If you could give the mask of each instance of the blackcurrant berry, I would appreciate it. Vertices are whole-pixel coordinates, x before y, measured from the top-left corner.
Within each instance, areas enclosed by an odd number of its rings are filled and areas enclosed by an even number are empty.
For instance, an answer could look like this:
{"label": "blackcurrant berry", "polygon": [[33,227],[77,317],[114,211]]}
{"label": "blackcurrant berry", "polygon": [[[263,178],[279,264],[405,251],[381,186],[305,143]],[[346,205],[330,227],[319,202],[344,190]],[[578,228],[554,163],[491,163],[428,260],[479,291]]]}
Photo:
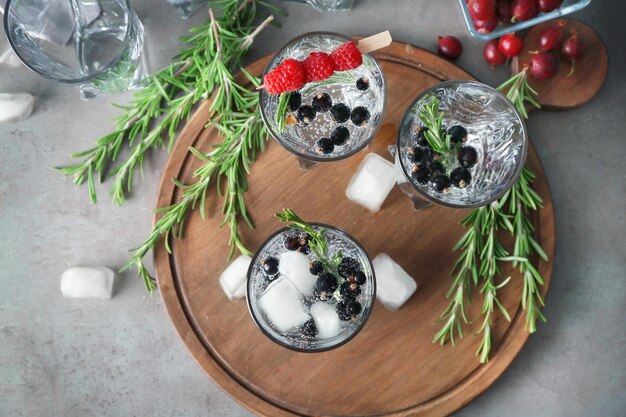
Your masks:
{"label": "blackcurrant berry", "polygon": [[471,173],[467,168],[463,167],[458,167],[451,172],[450,177],[452,184],[460,188],[464,188],[471,183]]}
{"label": "blackcurrant berry", "polygon": [[314,97],[312,101],[312,105],[316,112],[323,113],[327,112],[331,109],[332,105],[332,100],[330,96],[325,93],[321,93],[323,94],[318,94]]}
{"label": "blackcurrant berry", "polygon": [[302,101],[300,92],[295,91],[291,93],[288,103],[288,107],[289,111],[294,112],[298,110],[301,105]]}
{"label": "blackcurrant berry", "polygon": [[297,119],[301,124],[306,125],[315,119],[316,115],[316,111],[312,106],[306,105],[302,105],[297,111],[296,116],[297,114]]}
{"label": "blackcurrant berry", "polygon": [[291,234],[286,237],[284,243],[285,248],[291,251],[295,251],[296,250],[301,246],[299,237],[295,234]]}
{"label": "blackcurrant berry", "polygon": [[437,161],[435,161],[430,163],[429,167],[433,175],[442,174],[446,173],[445,172],[445,169],[442,163]]}
{"label": "blackcurrant berry", "polygon": [[362,311],[362,307],[360,303],[355,300],[351,300],[346,303],[346,312],[349,314],[353,317],[357,315]]}
{"label": "blackcurrant berry", "polygon": [[333,106],[330,111],[333,118],[337,123],[343,123],[347,122],[350,117],[350,108],[346,105],[342,103],[338,103]]}
{"label": "blackcurrant berry", "polygon": [[432,151],[428,148],[419,146],[420,147],[414,147],[409,149],[409,158],[412,162],[417,163],[421,163],[427,161],[431,156]]}
{"label": "blackcurrant berry", "polygon": [[368,109],[362,106],[360,106],[353,109],[350,115],[350,121],[357,126],[361,126],[366,125],[370,118],[370,113]]}
{"label": "blackcurrant berry", "polygon": [[318,332],[317,328],[313,319],[310,319],[301,326],[300,330],[303,335],[310,337],[314,337],[316,336]]}
{"label": "blackcurrant berry", "polygon": [[369,79],[365,77],[361,78],[356,81],[356,86],[357,90],[361,91],[365,91],[369,89]]}
{"label": "blackcurrant berry", "polygon": [[330,293],[334,291],[337,287],[337,280],[335,276],[328,272],[324,272],[317,277],[316,284],[316,289],[321,292],[325,292]]}
{"label": "blackcurrant berry", "polygon": [[460,149],[457,155],[457,159],[462,166],[468,168],[474,165],[477,161],[477,154],[476,150],[472,147],[467,146]]}
{"label": "blackcurrant berry", "polygon": [[343,301],[354,299],[361,293],[361,289],[358,285],[354,283],[345,282],[340,285],[340,294]]}
{"label": "blackcurrant berry", "polygon": [[360,270],[360,266],[359,262],[355,258],[349,257],[343,257],[338,267],[338,272],[340,276],[346,278]]}
{"label": "blackcurrant berry", "polygon": [[314,275],[318,275],[324,271],[324,269],[323,264],[319,261],[315,261],[309,264],[309,269],[310,273]]}
{"label": "blackcurrant berry", "polygon": [[351,320],[352,316],[347,310],[347,303],[342,301],[343,302],[339,302],[336,306],[336,310],[340,319],[343,321],[347,321]]}
{"label": "blackcurrant berry", "polygon": [[467,130],[463,127],[459,125],[455,125],[448,129],[447,133],[449,134],[453,143],[458,143],[463,142],[466,140],[467,136]]}
{"label": "blackcurrant berry", "polygon": [[445,175],[440,174],[440,175],[435,176],[432,180],[433,187],[434,187],[436,191],[440,192],[444,192],[449,188],[450,184],[450,179]]}
{"label": "blackcurrant berry", "polygon": [[269,276],[273,276],[277,274],[278,272],[279,260],[274,257],[269,257],[261,261],[262,269],[265,274]]}
{"label": "blackcurrant berry", "polygon": [[431,170],[424,164],[419,164],[417,165],[413,165],[411,177],[418,183],[421,184],[426,184],[430,180],[431,174]]}
{"label": "blackcurrant berry", "polygon": [[337,146],[341,146],[345,144],[349,138],[350,136],[350,132],[348,128],[344,126],[338,126],[332,131],[331,135],[331,139],[334,145]]}
{"label": "blackcurrant berry", "polygon": [[419,130],[417,134],[417,142],[419,146],[430,146],[425,136],[425,133],[429,130],[427,126],[422,126]]}
{"label": "blackcurrant berry", "polygon": [[334,149],[334,145],[331,139],[327,138],[320,138],[316,143],[316,149],[318,153],[323,154],[328,154],[332,153]]}

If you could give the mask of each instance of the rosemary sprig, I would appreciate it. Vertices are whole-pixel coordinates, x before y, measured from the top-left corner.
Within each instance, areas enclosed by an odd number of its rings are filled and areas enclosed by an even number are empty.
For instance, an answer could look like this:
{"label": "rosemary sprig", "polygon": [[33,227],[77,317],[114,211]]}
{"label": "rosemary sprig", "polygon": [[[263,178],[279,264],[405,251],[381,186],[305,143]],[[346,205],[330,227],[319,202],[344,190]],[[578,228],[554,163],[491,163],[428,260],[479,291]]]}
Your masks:
{"label": "rosemary sprig", "polygon": [[[499,200],[488,206],[474,209],[461,221],[461,225],[468,229],[452,250],[461,250],[461,254],[452,269],[451,275],[456,275],[446,296],[451,300],[440,317],[444,323],[432,341],[443,345],[449,340],[453,345],[456,337],[463,338],[463,326],[471,323],[467,318],[465,311],[471,299],[471,290],[482,282],[480,290],[484,300],[481,311],[482,321],[478,332],[482,337],[477,353],[482,363],[487,362],[492,346],[492,326],[494,315],[498,311],[510,322],[510,316],[498,298],[497,292],[511,281],[512,277],[508,277],[500,282],[496,282],[500,274],[499,265],[503,262],[512,262],[514,267],[518,267],[524,280],[523,290],[520,303],[526,314],[526,328],[531,333],[536,330],[536,320],[546,320],[540,310],[544,304],[539,290],[544,281],[529,259],[535,253],[545,261],[549,259],[539,244],[533,237],[534,227],[529,213],[540,208],[542,203],[541,197],[531,188],[535,175],[530,169],[525,168],[514,186]],[[497,230],[505,230],[512,234],[515,242],[511,256],[497,237]]]}
{"label": "rosemary sprig", "polygon": [[330,264],[328,252],[328,240],[326,236],[327,229],[323,228],[316,230],[308,223],[300,218],[292,209],[283,209],[283,213],[274,214],[280,221],[289,223],[288,227],[292,229],[301,231],[307,234],[310,238],[309,245],[321,262],[325,264]]}
{"label": "rosemary sprig", "polygon": [[451,140],[450,135],[444,132],[442,124],[443,118],[443,112],[440,112],[439,107],[439,100],[435,97],[433,95],[429,102],[425,103],[421,108],[418,116],[423,126],[428,129],[424,134],[424,136],[434,151],[444,154],[450,152]]}
{"label": "rosemary sprig", "polygon": [[282,93],[279,97],[275,119],[275,122],[277,126],[278,132],[281,133],[285,131],[286,125],[287,114],[289,101],[291,97],[292,92],[288,92]]}
{"label": "rosemary sprig", "polygon": [[[73,176],[77,185],[88,182],[91,201],[96,202],[95,180],[102,182],[108,177],[115,176],[110,192],[114,200],[120,205],[124,203],[126,194],[131,191],[134,173],[137,169],[141,170],[144,156],[150,150],[165,146],[164,139],[168,139],[167,150],[171,149],[180,122],[187,119],[194,105],[215,91],[212,110],[216,115],[229,108],[233,86],[230,79],[223,76],[237,67],[258,33],[272,21],[271,16],[256,28],[253,23],[256,19],[258,6],[274,11],[275,7],[258,0],[217,0],[209,2],[211,16],[200,26],[191,29],[191,35],[181,39],[188,46],[179,53],[169,67],[154,74],[147,79],[145,87],[135,94],[130,104],[126,106],[114,105],[125,112],[116,119],[115,131],[99,139],[93,148],[70,155],[81,160],[77,163],[56,169],[64,174]],[[123,145],[128,145],[130,149],[128,156],[124,161],[118,163],[118,157]],[[213,12],[213,7],[221,17],[217,20]]]}
{"label": "rosemary sprig", "polygon": [[526,109],[526,103],[540,109],[541,107],[534,97],[539,94],[530,85],[528,81],[528,67],[526,65],[520,72],[513,76],[498,87],[496,89],[502,91],[506,90],[506,95],[526,120],[529,117]]}
{"label": "rosemary sprig", "polygon": [[309,83],[303,90],[302,94],[306,95],[315,89],[321,86],[337,84],[352,84],[356,83],[357,79],[353,73],[349,71],[339,71],[336,72],[328,78],[317,82]]}

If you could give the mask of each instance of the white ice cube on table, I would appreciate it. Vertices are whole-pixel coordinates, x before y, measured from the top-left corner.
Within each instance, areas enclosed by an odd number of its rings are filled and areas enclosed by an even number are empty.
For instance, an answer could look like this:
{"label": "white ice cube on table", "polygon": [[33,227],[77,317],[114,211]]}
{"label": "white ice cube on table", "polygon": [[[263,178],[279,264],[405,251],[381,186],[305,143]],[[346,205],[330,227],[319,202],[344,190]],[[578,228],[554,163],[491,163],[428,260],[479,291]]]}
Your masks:
{"label": "white ice cube on table", "polygon": [[378,212],[381,208],[383,203],[396,182],[396,173],[394,164],[375,153],[369,153],[365,157],[352,178],[346,190],[346,195],[349,199],[373,212]]}
{"label": "white ice cube on table", "polygon": [[301,292],[303,296],[309,296],[313,295],[313,291],[316,283],[316,276],[310,273],[309,268],[309,261],[305,254],[295,251],[291,251],[281,254],[279,261],[279,272],[283,275]]}
{"label": "white ice cube on table", "polygon": [[34,105],[34,98],[32,95],[25,93],[12,94],[6,93],[0,93],[0,122],[13,122],[27,118],[32,112]]}
{"label": "white ice cube on table", "polygon": [[338,314],[333,306],[325,302],[315,302],[310,308],[309,312],[315,323],[318,333],[318,337],[324,339],[332,338],[341,332],[340,321]]}
{"label": "white ice cube on table", "polygon": [[275,326],[278,331],[284,333],[305,323],[310,317],[302,306],[298,292],[290,281],[285,278],[280,278],[269,285],[265,292],[259,299],[259,305],[269,321]]}
{"label": "white ice cube on table", "polygon": [[230,301],[242,298],[246,295],[247,272],[252,259],[249,256],[241,255],[232,262],[222,273],[219,278],[219,284]]}
{"label": "white ice cube on table", "polygon": [[381,252],[373,259],[372,264],[374,268],[376,279],[376,297],[388,310],[395,311],[401,307],[411,296],[416,291],[417,285],[414,279],[386,254]]}
{"label": "white ice cube on table", "polygon": [[111,269],[104,267],[74,267],[63,272],[61,279],[61,291],[64,298],[81,298],[107,300],[111,298],[115,274]]}

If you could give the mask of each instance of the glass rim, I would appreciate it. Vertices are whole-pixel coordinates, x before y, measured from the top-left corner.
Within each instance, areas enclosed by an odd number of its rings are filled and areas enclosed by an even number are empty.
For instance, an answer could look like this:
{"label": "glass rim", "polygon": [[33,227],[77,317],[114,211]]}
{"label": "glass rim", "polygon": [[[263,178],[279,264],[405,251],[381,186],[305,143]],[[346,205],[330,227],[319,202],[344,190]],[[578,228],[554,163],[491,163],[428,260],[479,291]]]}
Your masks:
{"label": "glass rim", "polygon": [[[259,92],[259,104],[261,117],[268,131],[275,141],[284,148],[296,156],[309,161],[318,162],[333,162],[340,161],[354,155],[367,147],[377,135],[382,126],[386,111],[387,105],[387,84],[384,73],[377,60],[370,54],[364,54],[370,57],[381,75],[382,83],[383,103],[380,123],[372,130],[370,138],[345,154],[334,157],[323,157],[298,151],[288,142],[278,139],[281,135],[274,131],[266,113],[263,99],[263,95],[267,94],[263,88]],[[323,35],[327,35],[334,36],[349,41],[355,41],[352,37],[335,32],[327,31],[312,31],[300,35],[292,39],[283,45],[273,56],[267,63],[263,72],[262,80],[270,70],[281,53],[292,44],[310,36]]]}
{"label": "glass rim", "polygon": [[[418,193],[434,203],[453,208],[477,208],[485,206],[499,199],[507,192],[508,192],[520,175],[524,167],[527,156],[529,144],[528,132],[522,116],[518,109],[513,104],[503,93],[488,85],[474,80],[448,80],[436,84],[420,93],[408,107],[403,116],[400,123],[397,135],[396,142],[398,163],[405,178]],[[415,185],[408,174],[400,156],[400,143],[402,136],[402,126],[416,104],[424,97],[438,88],[459,84],[468,85],[474,85],[485,88],[506,101],[519,119],[523,132],[521,156],[520,162],[514,174],[504,188],[493,196],[485,200],[478,203],[466,204],[459,204],[448,202],[430,194]]]}
{"label": "glass rim", "polygon": [[120,59],[130,41],[130,35],[131,29],[134,24],[133,19],[135,13],[129,0],[121,0],[119,4],[124,4],[127,10],[128,25],[127,23],[123,42],[115,56],[105,65],[97,70],[92,74],[80,78],[64,79],[56,78],[46,73],[41,72],[29,63],[22,55],[16,46],[9,28],[9,23],[10,7],[12,2],[20,0],[6,0],[3,21],[5,34],[11,48],[16,55],[23,64],[32,71],[41,76],[49,80],[66,84],[78,84],[88,82],[109,71]]}
{"label": "glass rim", "polygon": [[372,288],[371,300],[370,305],[362,321],[352,333],[338,343],[329,346],[306,349],[291,345],[284,342],[275,337],[265,328],[253,310],[250,293],[251,293],[252,280],[250,279],[253,267],[261,252],[273,238],[285,232],[295,230],[286,226],[272,232],[259,247],[253,256],[246,275],[246,303],[250,314],[255,324],[265,336],[275,343],[281,346],[291,350],[303,353],[313,353],[324,352],[338,348],[346,344],[359,334],[370,318],[376,299],[376,278],[374,268],[370,256],[361,244],[353,237],[341,228],[323,223],[315,222],[310,222],[310,226],[315,226],[337,231],[347,236],[350,240],[360,251],[364,253],[371,270]]}

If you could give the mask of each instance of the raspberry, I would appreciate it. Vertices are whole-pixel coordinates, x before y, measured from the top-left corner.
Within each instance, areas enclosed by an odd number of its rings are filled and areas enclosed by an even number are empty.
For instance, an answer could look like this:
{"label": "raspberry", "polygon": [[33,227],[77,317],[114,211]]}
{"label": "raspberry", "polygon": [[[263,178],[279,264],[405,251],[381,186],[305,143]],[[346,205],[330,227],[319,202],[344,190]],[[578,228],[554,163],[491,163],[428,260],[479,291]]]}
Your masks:
{"label": "raspberry", "polygon": [[328,54],[321,52],[313,52],[304,60],[304,64],[306,75],[306,83],[323,80],[328,78],[334,73],[334,66],[333,62]]}
{"label": "raspberry", "polygon": [[264,81],[266,91],[270,94],[279,94],[286,92],[298,90],[304,86],[306,76],[304,64],[294,59],[289,58],[284,61],[265,76]]}
{"label": "raspberry", "polygon": [[335,70],[340,71],[344,71],[354,69],[358,67],[362,64],[362,56],[356,45],[353,41],[349,41],[334,50],[330,56],[334,64]]}

